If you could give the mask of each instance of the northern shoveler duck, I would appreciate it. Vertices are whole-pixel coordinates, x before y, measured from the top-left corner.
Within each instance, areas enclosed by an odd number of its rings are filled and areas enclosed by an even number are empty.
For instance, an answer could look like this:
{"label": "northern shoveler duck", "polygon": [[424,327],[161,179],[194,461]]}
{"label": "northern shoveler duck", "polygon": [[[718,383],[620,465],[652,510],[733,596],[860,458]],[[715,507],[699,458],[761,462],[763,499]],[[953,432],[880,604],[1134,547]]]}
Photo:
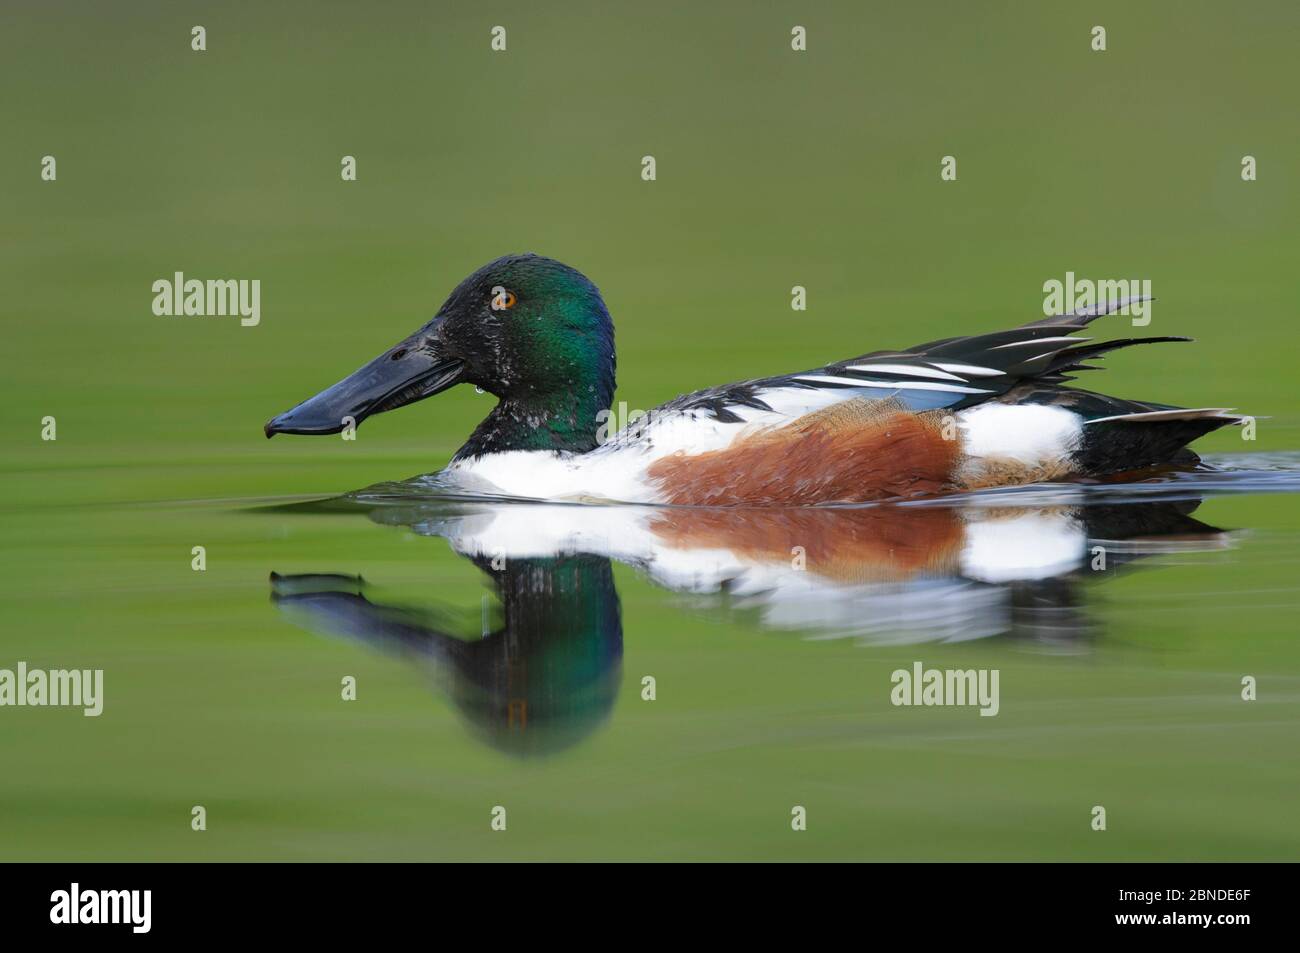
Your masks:
{"label": "northern shoveler duck", "polygon": [[1114,476],[1153,467],[1198,462],[1185,444],[1223,425],[1242,422],[1225,408],[1187,408],[1115,398],[1064,386],[1072,372],[1096,369],[1085,363],[1117,348],[1188,338],[1159,337],[1098,341],[1073,336],[1092,321],[1129,303],[1120,301],[987,334],[944,339],[898,351],[878,351],[803,372],[740,382],[679,396],[611,435],[606,420],[616,384],[613,325],[598,288],[579,271],[547,257],[516,254],[491,262],[460,282],[431,321],[350,376],[265,424],[265,433],[332,434],[366,418],[431,396],[460,383],[470,383],[500,399],[438,476],[438,485],[478,493],[535,499],[617,501],[685,505],[795,505],[863,502],[1039,482]]}

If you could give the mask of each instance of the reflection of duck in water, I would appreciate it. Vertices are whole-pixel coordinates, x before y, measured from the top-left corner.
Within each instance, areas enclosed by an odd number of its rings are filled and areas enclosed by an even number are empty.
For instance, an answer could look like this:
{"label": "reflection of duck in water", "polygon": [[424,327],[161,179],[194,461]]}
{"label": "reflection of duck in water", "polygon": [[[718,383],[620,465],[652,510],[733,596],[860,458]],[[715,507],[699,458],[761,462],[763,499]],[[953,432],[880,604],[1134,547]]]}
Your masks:
{"label": "reflection of duck in water", "polygon": [[516,754],[548,753],[568,747],[589,734],[608,716],[619,689],[622,649],[620,608],[608,558],[586,555],[567,555],[559,557],[509,560],[496,570],[486,558],[473,560],[491,578],[502,604],[502,624],[481,638],[461,638],[437,628],[426,611],[371,603],[363,594],[364,584],[359,577],[332,575],[272,576],[273,602],[307,628],[346,636],[423,665],[427,664],[470,725],[494,747]]}
{"label": "reflection of duck in water", "polygon": [[456,551],[472,557],[512,558],[558,552],[598,552],[641,569],[656,584],[708,604],[753,611],[764,627],[830,636],[855,636],[875,642],[961,640],[1007,634],[1053,643],[1082,636],[1089,628],[1077,609],[1083,599],[1078,584],[1129,563],[1139,555],[1181,548],[1220,548],[1228,535],[1189,516],[1198,502],[1159,502],[1088,506],[885,506],[847,509],[799,508],[748,510],[495,505],[468,507],[456,512],[405,507],[376,509],[371,518],[410,525],[417,533],[446,537]]}
{"label": "reflection of duck in water", "polygon": [[272,576],[273,600],[306,627],[341,634],[431,667],[469,723],[493,746],[516,753],[545,753],[569,747],[606,719],[619,690],[623,627],[609,559],[634,565],[660,586],[689,595],[698,605],[750,612],[766,627],[830,637],[853,636],[873,643],[960,640],[1007,634],[1045,647],[1081,650],[1092,630],[1084,611],[1086,582],[1148,554],[1224,547],[1228,535],[1189,516],[1198,503],[1161,501],[1097,506],[1009,507],[877,507],[856,509],[710,510],[511,505],[383,505],[369,510],[373,519],[443,538],[490,576],[502,602],[503,624],[481,639],[459,638],[426,612],[371,603],[356,576]]}

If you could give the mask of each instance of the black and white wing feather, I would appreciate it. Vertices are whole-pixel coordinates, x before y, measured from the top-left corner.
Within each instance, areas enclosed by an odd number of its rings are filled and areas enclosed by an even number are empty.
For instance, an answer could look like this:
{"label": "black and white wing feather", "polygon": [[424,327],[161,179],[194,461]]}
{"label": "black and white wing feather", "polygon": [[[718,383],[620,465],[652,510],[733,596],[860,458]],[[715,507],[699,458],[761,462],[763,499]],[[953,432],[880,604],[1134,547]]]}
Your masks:
{"label": "black and white wing feather", "polygon": [[1022,383],[1059,384],[1071,379],[1070,373],[1098,369],[1085,363],[1110,351],[1139,344],[1190,340],[1182,337],[1158,337],[1097,342],[1074,336],[1097,318],[1147,298],[1131,298],[1036,321],[1012,329],[980,335],[939,340],[898,351],[878,351],[804,372],[737,383],[686,395],[660,408],[660,412],[701,410],[720,423],[742,423],[764,418],[797,416],[851,397],[893,398],[912,410],[967,407],[1001,396]]}

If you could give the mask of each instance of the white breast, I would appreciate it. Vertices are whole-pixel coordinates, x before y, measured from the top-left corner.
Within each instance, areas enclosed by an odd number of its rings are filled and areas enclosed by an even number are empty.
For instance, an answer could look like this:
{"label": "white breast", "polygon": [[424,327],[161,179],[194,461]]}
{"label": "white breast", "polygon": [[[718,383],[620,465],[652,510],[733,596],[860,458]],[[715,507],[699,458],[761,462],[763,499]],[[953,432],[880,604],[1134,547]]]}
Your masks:
{"label": "white breast", "polygon": [[[578,454],[549,451],[512,451],[454,462],[439,474],[439,478],[471,492],[531,499],[645,503],[661,502],[657,488],[646,477],[646,469],[657,460],[677,452],[700,453],[728,447],[736,438],[768,423],[768,419],[737,423],[722,423],[705,410],[686,410],[647,419],[640,427],[634,424],[610,436],[607,441],[588,453]],[[767,414],[774,421],[784,421],[783,417]]]}
{"label": "white breast", "polygon": [[644,453],[606,454],[577,454],[548,451],[509,451],[454,462],[438,474],[439,483],[452,485],[471,493],[533,500],[648,503],[656,501],[656,495],[643,476],[648,462]]}

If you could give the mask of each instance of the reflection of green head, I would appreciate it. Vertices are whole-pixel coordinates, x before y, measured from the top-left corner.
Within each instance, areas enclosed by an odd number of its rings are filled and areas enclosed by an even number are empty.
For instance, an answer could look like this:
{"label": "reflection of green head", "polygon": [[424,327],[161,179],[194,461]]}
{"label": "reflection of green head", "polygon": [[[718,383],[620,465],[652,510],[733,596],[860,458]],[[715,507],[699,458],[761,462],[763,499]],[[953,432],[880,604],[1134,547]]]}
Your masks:
{"label": "reflection of green head", "polygon": [[608,558],[575,554],[567,557],[511,560],[498,572],[484,559],[475,562],[491,576],[502,603],[504,625],[481,639],[464,639],[433,628],[427,612],[371,603],[362,593],[364,586],[360,578],[334,575],[272,576],[273,598],[279,607],[310,629],[341,634],[432,667],[447,693],[478,735],[498,749],[520,755],[543,754],[569,747],[594,731],[611,712],[621,678],[622,634],[620,607]]}
{"label": "reflection of green head", "polygon": [[481,640],[460,644],[449,688],[455,703],[478,733],[495,748],[519,755],[547,754],[570,746],[590,734],[610,713],[618,692],[621,675],[622,631],[619,603],[608,558],[585,556],[512,560],[498,573],[485,562],[479,565],[492,574],[503,603],[504,625]]}

